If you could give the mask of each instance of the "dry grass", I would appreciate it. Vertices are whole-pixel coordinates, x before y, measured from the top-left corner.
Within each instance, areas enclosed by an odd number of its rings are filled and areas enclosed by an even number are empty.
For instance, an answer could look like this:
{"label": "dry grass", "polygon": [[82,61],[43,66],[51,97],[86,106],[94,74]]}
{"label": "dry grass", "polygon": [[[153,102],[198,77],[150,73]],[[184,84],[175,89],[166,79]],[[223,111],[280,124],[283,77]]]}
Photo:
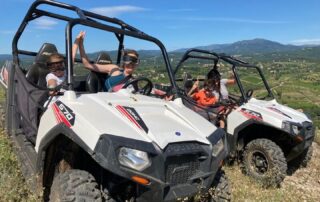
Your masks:
{"label": "dry grass", "polygon": [[316,130],[316,133],[314,141],[320,145],[320,130]]}
{"label": "dry grass", "polygon": [[319,201],[320,197],[320,160],[319,162],[320,154],[320,146],[314,143],[313,146],[314,150],[314,154],[311,161],[307,167],[299,169],[291,176],[287,176],[281,186],[281,188],[275,188],[263,189],[260,185],[250,178],[243,175],[237,165],[230,167],[226,167],[224,168],[230,181],[232,190],[232,197],[233,201],[243,201],[247,202],[256,201],[268,202],[273,201],[279,202],[286,201],[302,201],[315,202]]}
{"label": "dry grass", "polygon": [[263,188],[249,177],[243,175],[240,170],[237,166],[232,166],[234,167],[229,167],[225,168],[225,170],[230,181],[232,190],[232,199],[235,201],[290,201],[294,201],[294,199],[298,196],[295,196],[291,194],[287,195],[286,193],[291,191],[290,190],[286,191],[282,191],[281,189],[272,188],[268,189]]}
{"label": "dry grass", "polygon": [[0,202],[17,201],[29,201],[27,202],[39,201],[38,197],[30,191],[27,184],[24,180],[18,164],[18,162],[15,154],[13,151],[12,145],[8,139],[2,131],[0,134]]}
{"label": "dry grass", "polygon": [[[243,175],[237,165],[230,167],[226,167],[224,168],[230,181],[232,192],[232,197],[233,201],[243,201],[247,202],[256,201],[263,201],[267,202],[272,201],[303,201],[314,202],[319,201],[320,195],[320,147],[318,144],[314,144],[314,154],[312,159],[307,168],[299,169],[291,176],[287,176],[279,189],[275,188],[265,189],[248,177]],[[10,143],[8,139],[2,131],[0,134],[0,202],[15,201],[29,201],[33,202],[40,201],[38,196],[28,189],[28,185],[23,179],[17,160]],[[319,132],[318,130],[316,141],[320,142]]]}

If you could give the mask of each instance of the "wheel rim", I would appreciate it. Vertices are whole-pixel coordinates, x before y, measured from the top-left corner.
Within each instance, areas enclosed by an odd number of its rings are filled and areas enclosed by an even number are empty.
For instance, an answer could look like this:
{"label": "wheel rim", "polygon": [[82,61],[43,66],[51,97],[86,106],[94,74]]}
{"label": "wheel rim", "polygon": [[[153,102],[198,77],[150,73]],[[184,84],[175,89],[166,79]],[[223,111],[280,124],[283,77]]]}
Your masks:
{"label": "wheel rim", "polygon": [[256,150],[257,151],[253,151],[251,156],[250,165],[251,169],[255,172],[260,175],[263,175],[267,173],[269,169],[269,164],[270,166],[268,159],[264,153]]}

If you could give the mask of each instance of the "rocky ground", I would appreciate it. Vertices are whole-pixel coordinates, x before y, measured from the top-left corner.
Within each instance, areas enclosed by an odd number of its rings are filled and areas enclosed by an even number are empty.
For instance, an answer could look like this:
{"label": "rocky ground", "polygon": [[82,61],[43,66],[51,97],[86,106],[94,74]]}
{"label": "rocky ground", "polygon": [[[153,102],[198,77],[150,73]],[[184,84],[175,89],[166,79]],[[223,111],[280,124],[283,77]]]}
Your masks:
{"label": "rocky ground", "polygon": [[302,168],[298,169],[294,172],[286,177],[280,188],[263,188],[255,181],[247,176],[243,175],[238,165],[229,166],[225,166],[224,168],[230,181],[232,192],[232,201],[238,201],[253,202],[258,201],[267,202],[274,201],[279,202],[286,201],[290,202],[292,201],[315,202],[320,201],[320,145],[314,142],[312,146],[313,146],[313,155],[311,160],[306,168]]}
{"label": "rocky ground", "polygon": [[306,168],[301,168],[295,171],[291,176],[287,176],[282,184],[282,189],[290,189],[294,188],[296,190],[297,194],[301,195],[301,200],[299,201],[306,201],[313,200],[317,201],[320,200],[320,147],[317,143],[313,143],[313,154],[312,158],[310,162]]}

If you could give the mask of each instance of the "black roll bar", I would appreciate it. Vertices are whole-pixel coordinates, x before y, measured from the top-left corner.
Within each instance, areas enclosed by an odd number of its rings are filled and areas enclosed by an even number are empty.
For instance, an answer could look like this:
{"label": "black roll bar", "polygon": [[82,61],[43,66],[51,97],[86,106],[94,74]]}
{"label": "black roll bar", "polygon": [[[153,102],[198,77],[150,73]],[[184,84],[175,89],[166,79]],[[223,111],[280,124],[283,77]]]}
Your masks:
{"label": "black roll bar", "polygon": [[[274,98],[274,97],[267,82],[263,73],[260,67],[256,66],[257,65],[250,64],[237,58],[221,53],[220,54],[210,51],[193,48],[192,49],[188,49],[182,57],[178,64],[174,70],[174,74],[175,76],[182,63],[185,62],[188,58],[202,59],[214,60],[215,64],[216,65],[220,59],[232,65],[232,70],[233,72],[239,88],[242,95],[246,102],[248,99],[245,93],[238,74],[236,70],[236,69],[240,67],[255,68],[259,73],[268,92],[268,96]],[[195,55],[192,53],[202,53],[208,55],[213,56],[215,57],[211,57],[200,55]]]}
{"label": "black roll bar", "polygon": [[[18,49],[17,45],[20,37],[25,28],[29,21],[31,21],[41,16],[48,16],[56,19],[63,20],[68,22],[65,31],[65,39],[66,55],[68,63],[67,66],[68,76],[67,81],[68,89],[73,90],[72,81],[73,74],[72,53],[71,55],[72,47],[72,28],[77,24],[79,24],[115,33],[119,41],[118,57],[117,62],[119,65],[120,61],[121,51],[123,48],[124,35],[130,36],[155,43],[161,50],[165,63],[173,90],[177,89],[175,81],[173,75],[167,52],[163,44],[157,39],[148,35],[136,28],[116,18],[112,18],[104,16],[94,13],[88,11],[82,10],[78,7],[55,1],[51,0],[36,0],[31,6],[28,11],[17,31],[13,39],[12,46],[12,51],[14,63],[19,64],[19,53],[25,53],[33,55],[35,54],[32,52],[24,51]],[[77,14],[78,18],[73,18],[38,9],[39,5],[48,5],[73,11]],[[109,25],[110,23],[118,26],[120,28]],[[107,22],[107,24],[104,24],[100,21]]]}

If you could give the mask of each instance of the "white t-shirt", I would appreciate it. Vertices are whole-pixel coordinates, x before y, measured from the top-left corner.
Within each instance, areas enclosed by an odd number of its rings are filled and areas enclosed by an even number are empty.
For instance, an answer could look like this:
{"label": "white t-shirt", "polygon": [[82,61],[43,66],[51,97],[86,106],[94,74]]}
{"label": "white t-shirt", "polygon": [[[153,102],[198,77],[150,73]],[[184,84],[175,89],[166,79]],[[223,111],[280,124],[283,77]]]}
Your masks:
{"label": "white t-shirt", "polygon": [[[46,77],[46,81],[48,85],[48,81],[52,79],[55,80],[56,80],[57,85],[63,84],[61,83],[64,82],[66,78],[66,72],[64,72],[64,76],[60,77],[58,77],[52,73],[47,74]],[[51,98],[51,103],[53,103],[56,99],[57,101],[57,96],[53,96],[55,97]],[[48,102],[48,100],[47,100],[44,105],[45,106],[47,106]],[[60,92],[64,92],[65,90],[61,88],[60,91]]]}
{"label": "white t-shirt", "polygon": [[228,99],[228,94],[227,85],[226,87],[228,80],[229,79],[221,79],[220,82],[220,92],[223,99]]}
{"label": "white t-shirt", "polygon": [[218,101],[219,99],[220,101],[220,95],[222,96],[222,99],[228,99],[228,94],[227,85],[226,87],[228,80],[229,79],[221,79],[220,82],[220,93],[215,90],[214,89],[213,93]]}
{"label": "white t-shirt", "polygon": [[64,76],[60,77],[58,77],[52,73],[48,73],[50,74],[47,74],[46,79],[47,85],[48,83],[48,81],[53,79],[54,80],[57,82],[57,85],[63,84],[61,83],[64,82],[66,78],[66,73],[64,73]]}

